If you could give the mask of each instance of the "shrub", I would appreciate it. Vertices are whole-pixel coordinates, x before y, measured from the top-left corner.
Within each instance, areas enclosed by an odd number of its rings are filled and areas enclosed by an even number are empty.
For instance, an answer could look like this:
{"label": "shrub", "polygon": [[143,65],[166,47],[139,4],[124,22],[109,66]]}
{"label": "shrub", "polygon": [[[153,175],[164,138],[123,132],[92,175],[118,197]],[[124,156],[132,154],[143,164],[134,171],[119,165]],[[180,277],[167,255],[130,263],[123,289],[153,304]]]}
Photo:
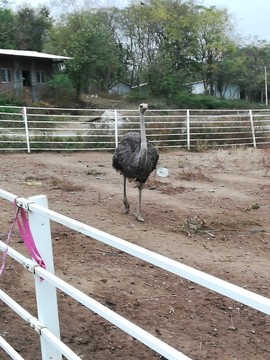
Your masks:
{"label": "shrub", "polygon": [[52,76],[50,80],[48,82],[48,93],[47,95],[50,100],[54,102],[59,106],[61,107],[65,107],[69,105],[74,101],[75,97],[75,92],[71,79],[65,74],[57,74]]}
{"label": "shrub", "polygon": [[149,102],[149,95],[147,89],[142,88],[138,88],[130,91],[126,96],[127,101],[131,102],[132,103],[145,102]]}
{"label": "shrub", "polygon": [[5,106],[10,106],[8,105],[17,106],[23,106],[23,104],[22,99],[16,98],[8,94],[3,94],[5,95],[0,95],[0,105]]}
{"label": "shrub", "polygon": [[[208,95],[195,95],[184,93],[176,93],[170,101],[170,102],[174,107],[192,109],[245,109],[250,108],[250,103],[243,100],[231,100],[223,99]],[[252,105],[253,108],[257,106]]]}

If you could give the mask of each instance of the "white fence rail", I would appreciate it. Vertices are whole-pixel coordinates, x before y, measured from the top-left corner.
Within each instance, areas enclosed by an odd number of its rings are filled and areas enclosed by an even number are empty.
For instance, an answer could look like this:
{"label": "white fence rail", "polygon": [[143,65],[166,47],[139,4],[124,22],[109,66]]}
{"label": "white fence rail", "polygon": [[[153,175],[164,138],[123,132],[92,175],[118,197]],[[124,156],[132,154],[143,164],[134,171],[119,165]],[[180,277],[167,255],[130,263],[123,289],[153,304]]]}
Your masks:
{"label": "white fence rail", "polygon": [[[270,299],[257,294],[180,263],[92,227],[48,209],[47,199],[44,195],[28,198],[19,198],[8,192],[0,189],[0,197],[8,201],[16,203],[17,207],[25,209],[28,213],[30,227],[37,247],[46,265],[46,270],[39,266],[32,260],[22,255],[11,247],[0,241],[0,249],[4,251],[8,250],[8,254],[34,275],[38,314],[38,318],[33,316],[5,293],[0,289],[0,299],[24,319],[40,336],[42,360],[49,359],[60,360],[63,354],[67,359],[76,360],[81,358],[60,340],[60,336],[58,320],[58,308],[56,296],[56,288],[72,297],[80,303],[118,327],[167,359],[180,360],[190,359],[185,355],[106,307],[54,275],[51,237],[50,232],[50,220],[54,221],[69,228],[152,264],[228,297],[270,315]],[[12,359],[21,360],[22,358],[11,345],[6,342],[4,338],[0,336],[0,345]]]}
{"label": "white fence rail", "polygon": [[[73,151],[80,150],[113,150],[117,146],[118,141],[125,132],[139,130],[139,119],[138,110],[74,109],[0,106],[0,151],[30,151],[69,150]],[[164,109],[162,110],[149,110],[146,115],[147,122],[146,129],[148,139],[160,148],[174,148],[215,147],[236,145],[253,146],[270,144],[270,110],[206,110]]]}

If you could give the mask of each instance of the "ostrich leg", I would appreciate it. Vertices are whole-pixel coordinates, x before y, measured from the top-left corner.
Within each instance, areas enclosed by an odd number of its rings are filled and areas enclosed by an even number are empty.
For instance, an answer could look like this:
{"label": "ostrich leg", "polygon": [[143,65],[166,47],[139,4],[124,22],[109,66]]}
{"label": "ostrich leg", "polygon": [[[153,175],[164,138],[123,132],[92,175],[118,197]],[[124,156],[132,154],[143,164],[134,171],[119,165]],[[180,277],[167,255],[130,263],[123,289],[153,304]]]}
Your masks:
{"label": "ostrich leg", "polygon": [[137,220],[143,222],[144,222],[144,218],[141,215],[141,201],[143,186],[143,184],[139,184],[138,186],[139,192],[138,209],[137,216]]}
{"label": "ostrich leg", "polygon": [[126,178],[124,175],[124,179],[123,194],[123,201],[125,208],[125,214],[128,214],[129,212],[129,203],[127,199],[126,190]]}

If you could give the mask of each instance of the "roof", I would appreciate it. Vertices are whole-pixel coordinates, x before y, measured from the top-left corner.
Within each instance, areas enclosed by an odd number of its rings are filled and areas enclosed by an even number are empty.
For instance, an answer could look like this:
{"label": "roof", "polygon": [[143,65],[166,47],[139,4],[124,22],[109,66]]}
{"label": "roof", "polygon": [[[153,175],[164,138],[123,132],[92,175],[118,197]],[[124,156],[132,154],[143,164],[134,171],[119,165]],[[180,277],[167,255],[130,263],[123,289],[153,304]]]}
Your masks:
{"label": "roof", "polygon": [[70,57],[62,56],[44,53],[39,52],[35,51],[18,50],[4,49],[0,49],[0,55],[20,56],[36,58],[39,58],[57,60],[61,61],[62,60],[67,60],[72,58]]}
{"label": "roof", "polygon": [[116,81],[112,84],[109,86],[109,90],[110,89],[119,84],[123,84],[129,86],[127,87],[131,87],[131,84],[127,82],[122,80],[117,80],[119,81]]}

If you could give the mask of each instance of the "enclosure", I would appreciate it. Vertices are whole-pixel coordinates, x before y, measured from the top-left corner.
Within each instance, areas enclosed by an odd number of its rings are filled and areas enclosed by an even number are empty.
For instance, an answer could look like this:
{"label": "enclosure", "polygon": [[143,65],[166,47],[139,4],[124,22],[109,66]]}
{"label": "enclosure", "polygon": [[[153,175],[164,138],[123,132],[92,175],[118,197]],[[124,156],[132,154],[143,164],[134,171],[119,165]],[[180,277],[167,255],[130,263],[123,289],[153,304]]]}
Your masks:
{"label": "enclosure", "polygon": [[[139,122],[139,109],[82,109],[23,107],[0,106],[0,150],[5,151],[57,151],[78,151],[113,150],[117,145],[122,135],[129,131],[138,131],[140,127]],[[154,109],[150,107],[146,114],[146,132],[148,140],[155,144],[159,149],[169,149],[178,148],[204,150],[208,148],[215,148],[235,146],[255,146],[270,145],[270,113],[269,109],[237,110]]]}
{"label": "enclosure", "polygon": [[[128,192],[132,208],[129,216],[123,213],[121,177],[111,167],[112,152],[77,152],[1,153],[1,187],[15,194],[26,196],[47,194],[51,209],[193,267],[270,298],[269,281],[270,266],[269,255],[269,207],[270,187],[267,170],[269,165],[269,149],[229,148],[202,152],[193,152],[181,150],[160,150],[160,165],[169,169],[168,178],[159,178],[154,172],[143,190],[143,212],[145,223],[136,221],[134,214],[139,191],[129,183]],[[53,245],[56,274],[107,306],[141,326],[193,359],[268,359],[270,350],[269,331],[269,316],[180,278],[93,240],[55,224],[52,228]],[[58,292],[62,339],[83,359],[152,359],[160,356],[93,313],[85,312],[82,307],[63,294]],[[19,353],[27,359],[38,359],[39,338],[4,306],[1,315],[1,336],[14,345]],[[35,314],[35,308],[30,277],[27,272],[21,272],[17,264],[9,259],[4,276],[1,280],[1,287]],[[9,208],[1,202],[1,240],[5,240],[14,212],[13,206]],[[26,252],[16,231],[10,243],[21,252]],[[6,359],[0,350],[1,359]]]}

